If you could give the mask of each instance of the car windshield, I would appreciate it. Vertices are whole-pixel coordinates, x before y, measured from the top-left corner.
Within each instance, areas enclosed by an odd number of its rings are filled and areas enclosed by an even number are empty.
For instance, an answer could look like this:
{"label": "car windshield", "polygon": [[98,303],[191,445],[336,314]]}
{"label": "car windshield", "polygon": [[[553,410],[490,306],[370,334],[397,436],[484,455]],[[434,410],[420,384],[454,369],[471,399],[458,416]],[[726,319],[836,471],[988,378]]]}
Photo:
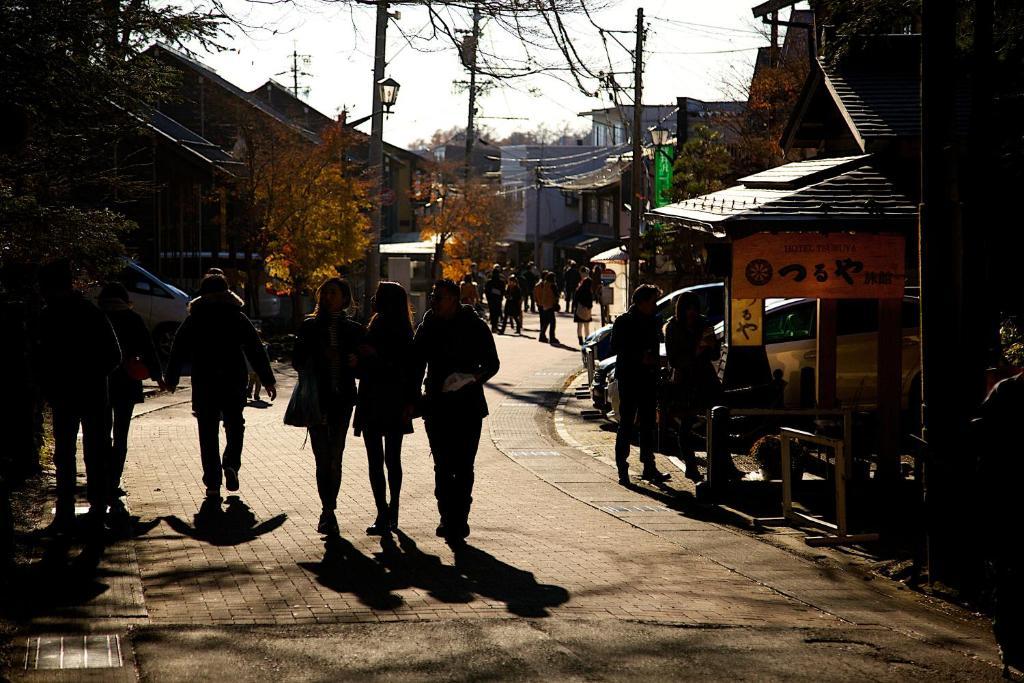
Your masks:
{"label": "car windshield", "polygon": [[131,262],[130,267],[144,274],[154,281],[159,282],[161,286],[173,293],[181,297],[188,298],[187,294],[173,285],[161,279],[148,271],[137,263]]}

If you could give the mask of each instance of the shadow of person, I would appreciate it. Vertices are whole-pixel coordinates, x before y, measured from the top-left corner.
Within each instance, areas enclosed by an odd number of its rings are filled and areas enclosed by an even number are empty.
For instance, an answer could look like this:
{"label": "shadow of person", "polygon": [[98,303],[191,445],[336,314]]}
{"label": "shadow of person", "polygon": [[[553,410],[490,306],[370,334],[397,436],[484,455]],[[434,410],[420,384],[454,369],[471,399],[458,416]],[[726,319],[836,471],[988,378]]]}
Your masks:
{"label": "shadow of person", "polygon": [[65,613],[89,602],[108,591],[110,586],[99,578],[101,573],[108,577],[112,574],[108,571],[100,572],[100,565],[105,545],[101,538],[91,538],[86,541],[77,555],[72,556],[72,548],[76,546],[66,535],[47,540],[42,550],[40,559],[25,565],[14,565],[0,583],[0,613],[20,619],[27,619],[33,616]]}
{"label": "shadow of person", "polygon": [[309,562],[299,562],[299,566],[316,575],[318,583],[338,593],[351,593],[363,604],[373,609],[394,609],[403,603],[402,598],[392,592],[393,582],[386,569],[360,551],[348,541],[338,536],[330,536],[325,539],[325,555],[319,563]]}
{"label": "shadow of person", "polygon": [[539,584],[532,573],[517,568],[499,560],[483,550],[467,544],[455,544],[453,548],[456,568],[467,581],[471,590],[478,595],[502,601],[510,613],[525,617],[545,617],[550,615],[548,608],[566,603],[570,597],[568,591],[561,586]]}
{"label": "shadow of person", "polygon": [[443,563],[438,556],[428,554],[421,551],[415,541],[400,530],[396,532],[399,546],[395,547],[394,540],[381,538],[382,552],[379,559],[392,573],[397,585],[417,587],[427,591],[430,596],[445,603],[465,604],[473,601],[474,596],[468,583],[456,568]]}
{"label": "shadow of person", "polygon": [[231,546],[249,542],[280,527],[287,519],[285,512],[259,523],[255,515],[239,496],[234,495],[227,498],[227,507],[222,509],[220,499],[212,497],[206,498],[193,518],[192,526],[174,515],[163,518],[173,530],[185,536],[217,546]]}

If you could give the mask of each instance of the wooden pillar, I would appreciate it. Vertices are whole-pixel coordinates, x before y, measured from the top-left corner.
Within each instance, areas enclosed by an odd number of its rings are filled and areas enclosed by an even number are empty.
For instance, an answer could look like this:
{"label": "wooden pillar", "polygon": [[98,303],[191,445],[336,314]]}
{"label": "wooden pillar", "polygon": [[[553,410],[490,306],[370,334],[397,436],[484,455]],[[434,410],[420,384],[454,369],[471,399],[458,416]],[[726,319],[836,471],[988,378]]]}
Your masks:
{"label": "wooden pillar", "polygon": [[819,299],[817,303],[817,327],[816,342],[817,346],[816,363],[816,397],[817,407],[823,409],[836,408],[837,349],[837,301],[833,299]]}
{"label": "wooden pillar", "polygon": [[895,481],[900,475],[899,464],[901,439],[900,428],[902,389],[902,325],[901,321],[902,303],[901,299],[881,299],[878,305],[879,326],[877,356],[877,396],[879,431],[879,455],[877,477],[888,482]]}

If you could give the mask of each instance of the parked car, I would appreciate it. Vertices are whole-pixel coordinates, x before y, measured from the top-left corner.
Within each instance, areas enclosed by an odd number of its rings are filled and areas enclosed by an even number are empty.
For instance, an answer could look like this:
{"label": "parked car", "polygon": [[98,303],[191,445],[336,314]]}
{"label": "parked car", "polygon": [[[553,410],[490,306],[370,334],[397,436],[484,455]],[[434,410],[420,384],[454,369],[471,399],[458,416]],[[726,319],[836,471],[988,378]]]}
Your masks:
{"label": "parked car", "polygon": [[[133,308],[143,319],[162,358],[166,359],[169,355],[175,332],[187,315],[188,295],[170,283],[164,282],[135,262],[126,260],[125,265],[115,279],[124,285],[128,291]],[[87,292],[92,299],[98,298],[101,286],[95,285]]]}
{"label": "parked car", "polygon": [[[658,300],[656,314],[664,324],[673,316],[675,300],[685,292],[692,292],[697,295],[701,302],[701,310],[712,325],[724,320],[724,283],[711,283],[684,288],[674,291]],[[611,355],[611,335],[612,325],[607,325],[598,329],[586,338],[581,349],[583,363],[588,372],[588,382],[593,383],[597,365]]]}
{"label": "parked car", "polygon": [[[873,410],[877,404],[877,360],[878,304],[876,300],[839,300],[837,309],[837,374],[836,391],[839,404],[862,410]],[[801,375],[805,369],[814,369],[816,365],[816,321],[817,307],[815,299],[798,298],[794,299],[770,299],[766,301],[764,331],[768,363],[772,371],[781,371],[784,383],[783,404],[785,408],[799,408],[801,404]],[[920,388],[920,371],[919,298],[915,295],[904,296],[902,311],[902,391],[901,406],[912,420],[919,412]],[[607,359],[602,364],[604,386],[599,390],[592,387],[592,395],[602,395],[607,417],[615,422],[618,403],[618,389],[614,373],[614,359]],[[724,333],[724,323],[715,326],[716,333],[721,339]],[[662,344],[662,363],[667,363]]]}

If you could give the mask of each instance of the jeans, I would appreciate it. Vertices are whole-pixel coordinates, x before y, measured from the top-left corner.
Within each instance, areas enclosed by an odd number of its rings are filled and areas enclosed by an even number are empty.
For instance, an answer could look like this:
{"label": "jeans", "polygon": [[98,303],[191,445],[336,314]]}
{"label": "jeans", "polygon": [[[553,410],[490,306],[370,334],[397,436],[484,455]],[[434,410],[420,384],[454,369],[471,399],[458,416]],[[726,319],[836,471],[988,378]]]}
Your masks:
{"label": "jeans", "polygon": [[87,480],[87,498],[92,512],[103,514],[109,502],[110,491],[111,425],[111,415],[109,406],[105,404],[84,406],[53,404],[54,463],[56,470],[57,505],[57,517],[74,516],[77,466],[77,437],[80,424],[83,432],[83,456]]}
{"label": "jeans", "polygon": [[474,481],[474,466],[482,428],[482,418],[477,414],[466,416],[466,410],[444,410],[441,414],[429,416],[425,420],[425,426],[434,462],[435,482],[435,495],[442,524],[451,529],[459,529],[468,525],[468,518],[471,506]]}
{"label": "jeans", "polygon": [[654,440],[656,424],[656,387],[637,387],[628,392],[620,385],[619,423],[615,443],[616,464],[621,469],[626,467],[635,430],[639,427],[640,461],[645,468],[654,466]]}
{"label": "jeans", "polygon": [[135,405],[134,401],[128,400],[119,400],[112,403],[113,426],[112,431],[112,456],[110,473],[111,491],[112,497],[117,497],[120,492],[120,484],[127,456],[127,444],[132,417]]}
{"label": "jeans", "polygon": [[317,489],[324,512],[336,510],[337,498],[340,490],[342,475],[342,461],[347,431],[351,420],[353,407],[349,405],[328,409],[326,424],[309,426],[309,437],[315,460]]}
{"label": "jeans", "polygon": [[[390,519],[397,518],[403,474],[401,460],[401,452],[404,435],[401,431],[384,433],[366,430],[363,435],[367,455],[370,483],[376,506],[378,518],[389,519],[389,508],[386,489],[390,489]],[[385,465],[387,469],[387,476],[385,476]]]}
{"label": "jeans", "polygon": [[555,309],[540,309],[540,339],[543,340],[548,336],[546,332],[550,327],[550,338],[553,342],[555,338],[555,328],[556,314]]}
{"label": "jeans", "polygon": [[[240,468],[243,445],[244,428],[243,407],[240,402],[232,397],[225,400],[219,401],[220,405],[204,405],[196,410],[199,435],[201,461],[203,468],[203,482],[208,489],[219,489],[222,481],[222,468],[231,468],[237,472]],[[225,445],[222,456],[219,444],[219,432],[222,421],[225,434]]]}

